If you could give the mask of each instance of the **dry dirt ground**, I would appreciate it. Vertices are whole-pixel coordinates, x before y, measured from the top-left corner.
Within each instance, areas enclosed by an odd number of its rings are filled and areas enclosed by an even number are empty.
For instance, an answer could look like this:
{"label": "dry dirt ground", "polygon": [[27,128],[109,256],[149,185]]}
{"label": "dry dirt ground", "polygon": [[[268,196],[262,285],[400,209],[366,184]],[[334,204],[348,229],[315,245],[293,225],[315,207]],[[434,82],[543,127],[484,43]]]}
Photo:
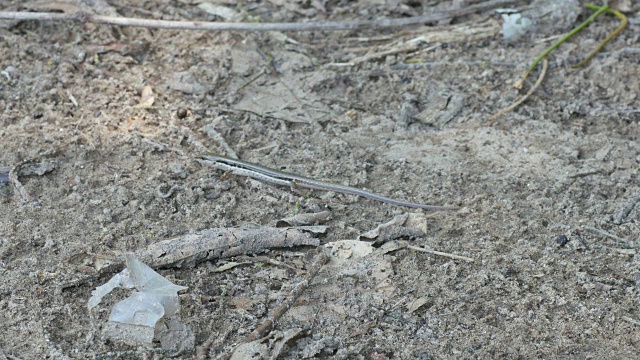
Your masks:
{"label": "dry dirt ground", "polygon": [[[315,234],[323,245],[352,239],[407,212],[418,222],[415,227],[399,226],[387,238],[474,259],[470,262],[402,248],[386,252],[377,242],[363,258],[348,250],[345,258],[327,264],[292,308],[277,323],[272,333],[256,346],[256,357],[277,353],[280,358],[419,359],[442,358],[636,358],[640,347],[640,261],[637,253],[640,242],[640,103],[639,58],[637,53],[640,5],[631,1],[630,25],[585,68],[572,70],[560,61],[587,54],[620,23],[614,16],[604,15],[552,54],[550,67],[538,91],[516,110],[492,122],[487,118],[520,97],[511,85],[531,61],[559,35],[585,19],[591,11],[584,9],[576,20],[506,43],[500,32],[500,17],[493,12],[481,12],[441,23],[386,30],[286,33],[168,31],[72,23],[4,22],[0,30],[0,163],[0,344],[0,359],[127,358],[192,358],[196,351],[162,352],[158,342],[145,349],[110,340],[101,333],[112,305],[130,293],[119,289],[95,310],[93,325],[86,306],[92,290],[115,274],[88,258],[108,259],[168,239],[210,228],[273,226],[278,219],[301,213],[331,211],[325,234]],[[313,247],[294,247],[244,257],[202,262],[193,267],[159,269],[161,275],[189,289],[180,293],[182,321],[194,331],[196,347],[211,339],[208,357],[227,355],[276,308],[305,276]],[[236,10],[240,21],[282,22],[413,16],[450,2],[283,1],[243,2],[231,0],[218,3]],[[205,168],[193,160],[205,149],[289,172],[370,190],[383,195],[429,204],[462,206],[461,211],[430,213],[336,193],[296,191]],[[113,1],[102,13],[159,19],[220,21],[189,1]],[[4,0],[2,10],[72,10],[57,3],[38,4]],[[215,269],[230,261],[247,263],[218,273]],[[440,37],[422,39],[405,48],[406,41],[437,32]],[[14,167],[24,193],[7,176]],[[538,66],[525,86],[527,91],[541,71]],[[156,100],[151,104],[142,90],[149,86]],[[456,38],[450,35],[464,25],[471,28]]]}

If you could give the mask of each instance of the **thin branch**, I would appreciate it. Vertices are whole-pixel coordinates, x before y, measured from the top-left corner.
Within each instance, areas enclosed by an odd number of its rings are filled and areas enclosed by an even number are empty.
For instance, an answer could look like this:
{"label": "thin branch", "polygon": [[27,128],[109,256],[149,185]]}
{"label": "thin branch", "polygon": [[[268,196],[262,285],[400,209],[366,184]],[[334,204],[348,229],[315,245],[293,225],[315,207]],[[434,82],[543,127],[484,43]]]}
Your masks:
{"label": "thin branch", "polygon": [[489,121],[492,121],[516,108],[530,97],[540,85],[545,76],[546,72],[548,68],[548,62],[546,58],[543,61],[543,68],[541,73],[538,79],[532,88],[520,99],[508,107],[493,115],[489,119]]}
{"label": "thin branch", "polygon": [[549,55],[549,53],[559,46],[564,42],[577,33],[592,22],[597,17],[602,13],[608,10],[609,6],[605,4],[600,7],[598,7],[596,12],[590,16],[590,17],[568,33],[548,48],[539,56],[538,56],[525,72],[522,76],[522,79],[526,78],[533,69],[535,68],[537,64]]}
{"label": "thin branch", "polygon": [[[588,63],[591,59],[599,53],[602,49],[610,40],[621,32],[627,25],[628,21],[625,15],[618,11],[610,8],[606,5],[602,6],[606,12],[611,13],[618,17],[621,21],[621,25],[608,35],[606,39],[601,42],[594,51],[593,51],[583,60],[577,64],[572,67],[577,68],[583,66]],[[598,9],[599,12],[601,8],[591,4],[587,4],[586,6],[591,9]]]}
{"label": "thin branch", "polygon": [[[325,249],[321,247],[318,254],[316,255],[308,269],[308,271],[304,278],[300,283],[296,284],[286,300],[282,302],[263,323],[244,339],[241,343],[248,343],[264,337],[272,328],[275,324],[295,303],[302,294],[308,287],[313,279],[328,260],[329,258],[325,251]],[[241,345],[236,346],[232,352],[226,354],[221,358],[229,359],[240,346]]]}
{"label": "thin branch", "polygon": [[477,12],[505,6],[518,2],[517,0],[491,0],[476,5],[463,8],[450,10],[414,17],[394,19],[361,20],[345,21],[331,21],[296,23],[235,23],[188,21],[173,21],[146,19],[118,17],[95,15],[83,12],[63,14],[59,13],[0,12],[0,20],[27,20],[50,21],[70,21],[83,23],[88,22],[124,26],[171,29],[210,31],[314,31],[323,30],[327,31],[346,30],[375,29],[413,25],[440,21],[449,18],[471,14]]}
{"label": "thin branch", "polygon": [[589,231],[612,239],[625,244],[630,244],[635,247],[635,244],[626,239],[622,238],[603,230],[590,226],[585,226],[584,228]]}
{"label": "thin branch", "polygon": [[622,316],[621,319],[630,323],[637,326],[640,326],[640,321],[634,319],[627,316]]}
{"label": "thin branch", "polygon": [[469,257],[442,252],[423,248],[415,246],[409,245],[407,245],[407,248],[413,250],[421,252],[428,253],[434,255],[441,256],[453,259],[459,260],[463,260],[469,262],[474,262],[474,259]]}
{"label": "thin branch", "polygon": [[294,305],[297,300],[307,288],[313,279],[319,271],[328,260],[328,257],[323,248],[320,248],[320,252],[315,256],[313,263],[311,264],[305,277],[300,283],[296,284],[294,288],[285,301],[279,305],[267,319],[263,323],[244,339],[243,343],[254,341],[266,335],[267,333],[280,318]]}
{"label": "thin branch", "polygon": [[636,205],[636,204],[640,203],[640,196],[636,196],[636,197],[626,204],[618,211],[614,217],[613,222],[614,224],[619,225],[623,223],[623,222],[627,217],[633,210]]}

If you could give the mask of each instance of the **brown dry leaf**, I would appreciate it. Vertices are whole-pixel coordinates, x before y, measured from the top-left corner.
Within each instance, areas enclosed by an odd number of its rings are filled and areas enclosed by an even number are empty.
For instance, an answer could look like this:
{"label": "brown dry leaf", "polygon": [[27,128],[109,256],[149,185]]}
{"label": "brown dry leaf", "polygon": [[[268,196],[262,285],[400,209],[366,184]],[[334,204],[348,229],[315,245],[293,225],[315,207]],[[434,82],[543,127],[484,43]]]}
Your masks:
{"label": "brown dry leaf", "polygon": [[269,359],[269,350],[267,344],[264,344],[262,338],[248,343],[244,343],[238,346],[233,353],[230,360],[259,359]]}
{"label": "brown dry leaf", "polygon": [[326,246],[331,248],[331,253],[330,264],[335,265],[351,262],[347,260],[354,256],[358,258],[367,256],[373,252],[373,248],[372,244],[367,242],[354,240],[341,240],[326,244]]}
{"label": "brown dry leaf", "polygon": [[383,224],[378,225],[375,229],[369,231],[364,233],[358,237],[358,241],[361,238],[371,239],[375,239],[380,235],[382,231],[392,226],[402,226],[406,221],[408,217],[408,213],[403,213],[405,214],[398,215],[388,222]]}
{"label": "brown dry leaf", "polygon": [[380,246],[379,250],[381,254],[385,254],[402,249],[406,248],[407,246],[407,242],[405,241],[400,241],[397,240],[393,241],[387,242]]}
{"label": "brown dry leaf", "polygon": [[236,297],[238,298],[233,298],[229,300],[228,305],[237,309],[247,310],[251,308],[256,300],[250,297]]}
{"label": "brown dry leaf", "polygon": [[426,297],[422,297],[417,299],[416,299],[407,305],[407,312],[410,314],[414,312],[428,302],[428,301]]}
{"label": "brown dry leaf", "polygon": [[143,89],[141,93],[141,99],[139,105],[138,103],[138,107],[143,108],[150,108],[153,104],[155,100],[154,94],[152,89],[150,85],[146,85]]}
{"label": "brown dry leaf", "polygon": [[249,262],[239,262],[241,263],[235,262],[229,262],[219,267],[212,271],[217,273],[219,272],[223,272],[229,270],[233,268],[241,265],[250,264]]}
{"label": "brown dry leaf", "polygon": [[285,331],[282,335],[281,339],[275,343],[271,352],[270,359],[277,359],[281,353],[285,345],[291,340],[298,337],[304,330],[301,328],[294,328]]}

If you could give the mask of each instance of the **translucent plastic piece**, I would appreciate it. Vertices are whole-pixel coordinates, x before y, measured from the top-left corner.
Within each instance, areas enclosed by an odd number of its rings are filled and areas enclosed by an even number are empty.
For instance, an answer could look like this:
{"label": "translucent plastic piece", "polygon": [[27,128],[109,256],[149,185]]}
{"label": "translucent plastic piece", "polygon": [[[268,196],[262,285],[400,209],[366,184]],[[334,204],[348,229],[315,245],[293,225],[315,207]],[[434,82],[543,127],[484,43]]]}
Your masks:
{"label": "translucent plastic piece", "polygon": [[527,33],[530,27],[534,24],[532,20],[517,13],[503,13],[501,14],[503,21],[503,35],[504,39],[508,41],[515,40],[520,37]]}
{"label": "translucent plastic piece", "polygon": [[[155,329],[160,322],[178,313],[180,306],[178,292],[188,288],[181,286],[175,285],[132,255],[126,255],[127,268],[113,277],[105,284],[96,288],[88,303],[89,310],[99,304],[102,298],[118,287],[133,288],[140,290],[132,293],[128,298],[115,304],[109,316],[109,322],[105,329],[110,337],[120,339],[132,344],[150,344],[153,338]],[[180,331],[185,332],[184,338],[190,341],[191,331],[183,325],[184,329],[178,327]],[[174,322],[179,325],[179,318],[174,318]]]}
{"label": "translucent plastic piece", "polygon": [[127,264],[133,284],[140,290],[157,294],[177,296],[177,292],[183,290],[187,289],[187,287],[176,285],[172,283],[132,255],[127,255],[126,258]]}
{"label": "translucent plastic piece", "polygon": [[90,311],[101,302],[102,298],[110,293],[114,289],[118,287],[132,288],[134,286],[131,281],[128,269],[124,269],[123,271],[119,273],[114,276],[106,283],[100,286],[96,287],[96,289],[92,291],[92,296],[88,302],[88,307]]}
{"label": "translucent plastic piece", "polygon": [[[165,309],[157,295],[141,292],[134,292],[130,297],[114,305],[109,317],[109,321],[127,324],[145,326],[153,328],[160,319],[165,316]],[[163,297],[165,301],[169,297]]]}

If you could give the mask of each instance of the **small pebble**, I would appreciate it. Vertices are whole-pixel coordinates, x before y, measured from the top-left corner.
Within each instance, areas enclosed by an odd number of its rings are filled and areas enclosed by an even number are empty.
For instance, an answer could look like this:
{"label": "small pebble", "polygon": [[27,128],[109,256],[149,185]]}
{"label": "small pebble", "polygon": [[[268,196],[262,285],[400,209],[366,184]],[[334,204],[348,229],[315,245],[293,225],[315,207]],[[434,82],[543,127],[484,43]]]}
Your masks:
{"label": "small pebble", "polygon": [[176,113],[176,115],[179,119],[183,119],[187,117],[188,116],[188,112],[187,110],[183,108],[179,108]]}
{"label": "small pebble", "polygon": [[170,164],[169,168],[175,178],[176,177],[182,179],[186,179],[188,176],[188,172],[182,164],[178,163],[172,163],[174,164]]}
{"label": "small pebble", "polygon": [[221,194],[214,192],[208,192],[210,193],[205,193],[204,197],[208,200],[214,200],[220,198]]}
{"label": "small pebble", "polygon": [[565,246],[569,241],[569,239],[564,235],[560,235],[556,237],[555,242],[561,247]]}

